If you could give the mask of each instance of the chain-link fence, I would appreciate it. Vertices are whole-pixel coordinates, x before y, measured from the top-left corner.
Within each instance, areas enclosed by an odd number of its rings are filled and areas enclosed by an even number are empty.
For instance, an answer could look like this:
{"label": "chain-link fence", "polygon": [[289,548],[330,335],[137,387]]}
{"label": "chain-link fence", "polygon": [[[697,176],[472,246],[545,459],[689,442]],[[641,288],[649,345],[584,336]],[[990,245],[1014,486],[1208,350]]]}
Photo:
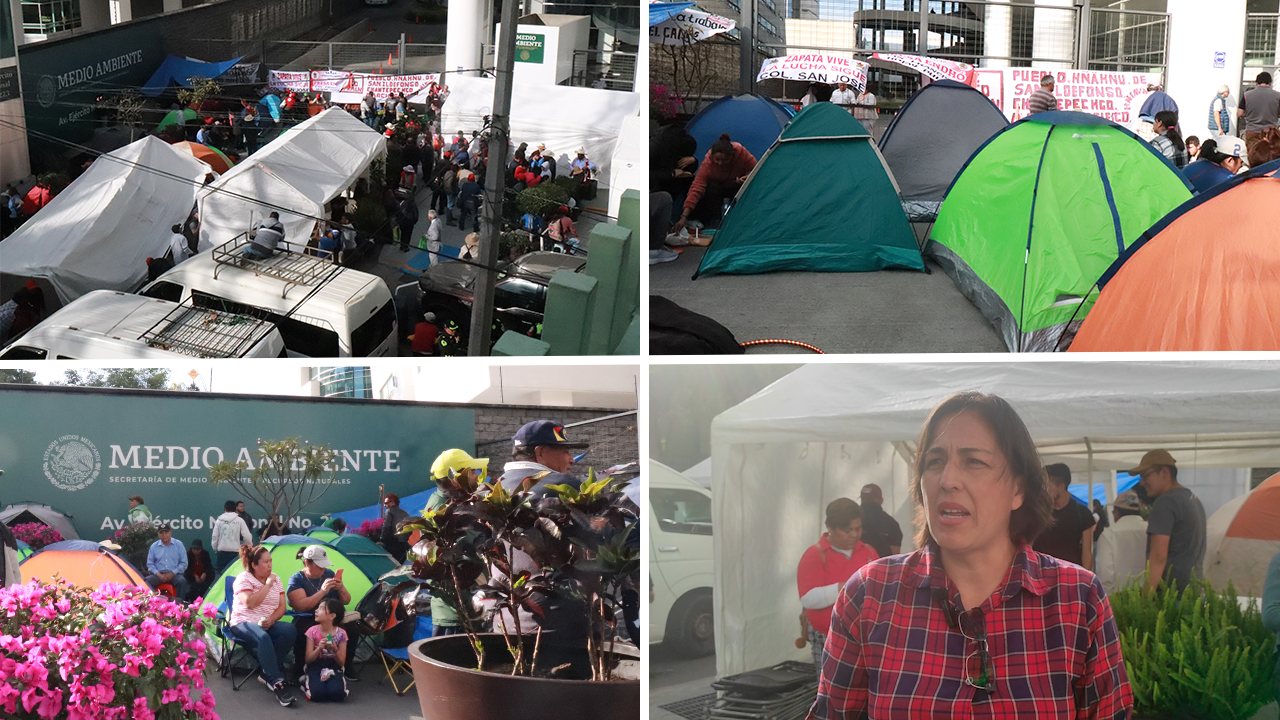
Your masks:
{"label": "chain-link fence", "polygon": [[634,88],[638,61],[637,53],[589,51],[575,51],[573,61],[571,77],[566,84],[579,87],[590,87],[631,92]]}
{"label": "chain-link fence", "polygon": [[1258,73],[1265,71],[1275,75],[1280,67],[1280,13],[1249,13],[1246,18],[1246,27],[1244,61],[1241,83],[1241,93],[1253,88]]}
{"label": "chain-link fence", "polygon": [[1169,16],[1165,13],[1109,10],[1091,10],[1089,21],[1089,44],[1088,69],[1128,72],[1159,73],[1163,76],[1167,67],[1167,52],[1169,28]]}

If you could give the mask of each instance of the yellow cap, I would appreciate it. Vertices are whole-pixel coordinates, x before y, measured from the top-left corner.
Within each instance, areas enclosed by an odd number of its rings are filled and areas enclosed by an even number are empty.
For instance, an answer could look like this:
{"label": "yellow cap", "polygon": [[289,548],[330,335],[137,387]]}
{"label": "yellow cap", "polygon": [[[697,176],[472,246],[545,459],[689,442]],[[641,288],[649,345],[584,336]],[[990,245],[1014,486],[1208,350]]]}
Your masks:
{"label": "yellow cap", "polygon": [[433,463],[431,470],[433,479],[442,479],[448,476],[450,470],[460,472],[465,469],[475,469],[479,471],[486,471],[489,463],[488,458],[472,458],[469,453],[457,448],[443,451]]}

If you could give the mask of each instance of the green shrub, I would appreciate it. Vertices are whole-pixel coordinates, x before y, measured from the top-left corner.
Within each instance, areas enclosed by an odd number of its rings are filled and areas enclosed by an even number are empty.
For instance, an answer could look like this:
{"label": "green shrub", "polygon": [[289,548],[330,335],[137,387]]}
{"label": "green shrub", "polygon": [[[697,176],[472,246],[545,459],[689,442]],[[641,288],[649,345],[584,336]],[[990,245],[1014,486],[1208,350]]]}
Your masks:
{"label": "green shrub", "polygon": [[376,232],[387,221],[386,210],[382,205],[379,197],[372,195],[366,195],[356,198],[356,209],[352,216],[352,223],[361,234],[370,235]]}
{"label": "green shrub", "polygon": [[152,522],[140,522],[125,526],[112,535],[111,540],[121,546],[119,554],[134,564],[136,568],[146,574],[146,560],[151,546],[158,538],[158,531]]}
{"label": "green shrub", "polygon": [[518,229],[502,233],[499,240],[499,260],[512,261],[521,256],[538,249],[538,244],[529,232]]}
{"label": "green shrub", "polygon": [[1272,651],[1277,637],[1263,626],[1260,612],[1252,606],[1242,611],[1233,586],[1220,593],[1204,582],[1193,583],[1182,593],[1163,589],[1155,594],[1143,589],[1144,579],[1136,581],[1110,597],[1121,638],[1122,650],[1134,698],[1134,716],[1207,720],[1242,720],[1250,718],[1273,699],[1272,674]]}
{"label": "green shrub", "polygon": [[557,182],[539,184],[534,187],[523,189],[517,196],[517,207],[521,213],[530,213],[536,215],[542,215],[562,205],[566,204],[570,195]]}

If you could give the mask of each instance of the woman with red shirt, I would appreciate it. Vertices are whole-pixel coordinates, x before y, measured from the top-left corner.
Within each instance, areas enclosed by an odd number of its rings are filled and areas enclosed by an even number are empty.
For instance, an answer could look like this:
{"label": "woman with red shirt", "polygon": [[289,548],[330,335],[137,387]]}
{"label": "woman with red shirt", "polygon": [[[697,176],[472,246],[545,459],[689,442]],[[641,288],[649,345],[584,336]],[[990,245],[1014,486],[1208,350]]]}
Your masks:
{"label": "woman with red shirt", "polygon": [[832,609],[835,604],[839,589],[861,567],[879,557],[876,551],[861,542],[862,528],[862,510],[856,502],[848,498],[837,498],[826,507],[826,531],[817,544],[808,548],[802,557],[797,572],[797,585],[808,626],[808,638],[816,667],[820,672],[822,652],[830,626]]}
{"label": "woman with red shirt", "polygon": [[718,227],[723,209],[723,202],[734,197],[756,165],[757,159],[742,145],[732,141],[729,134],[725,133],[713,144],[700,165],[686,196],[681,217],[668,231],[672,234],[678,234],[691,217],[701,222],[704,227]]}
{"label": "woman with red shirt", "polygon": [[1052,502],[1035,444],[1017,413],[1002,398],[970,392],[953,396],[936,407],[922,429],[909,489],[915,505],[920,551],[877,560],[860,569],[838,593],[824,655],[818,695],[809,719],[951,717],[1013,719],[1023,717],[1073,719],[1130,718],[1133,702],[1111,606],[1099,580],[1088,570],[1033,551],[1031,544],[1052,520]]}

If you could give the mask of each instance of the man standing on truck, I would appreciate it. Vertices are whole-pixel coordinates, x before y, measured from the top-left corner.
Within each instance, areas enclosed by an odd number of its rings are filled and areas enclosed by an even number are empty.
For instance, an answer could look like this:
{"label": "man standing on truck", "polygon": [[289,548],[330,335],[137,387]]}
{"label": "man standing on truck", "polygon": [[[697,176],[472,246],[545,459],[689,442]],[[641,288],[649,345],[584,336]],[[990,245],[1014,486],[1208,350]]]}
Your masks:
{"label": "man standing on truck", "polygon": [[261,223],[252,235],[249,246],[243,251],[242,256],[248,259],[255,260],[268,258],[275,254],[279,244],[283,240],[285,235],[283,226],[279,218],[279,213],[273,211],[266,220]]}

